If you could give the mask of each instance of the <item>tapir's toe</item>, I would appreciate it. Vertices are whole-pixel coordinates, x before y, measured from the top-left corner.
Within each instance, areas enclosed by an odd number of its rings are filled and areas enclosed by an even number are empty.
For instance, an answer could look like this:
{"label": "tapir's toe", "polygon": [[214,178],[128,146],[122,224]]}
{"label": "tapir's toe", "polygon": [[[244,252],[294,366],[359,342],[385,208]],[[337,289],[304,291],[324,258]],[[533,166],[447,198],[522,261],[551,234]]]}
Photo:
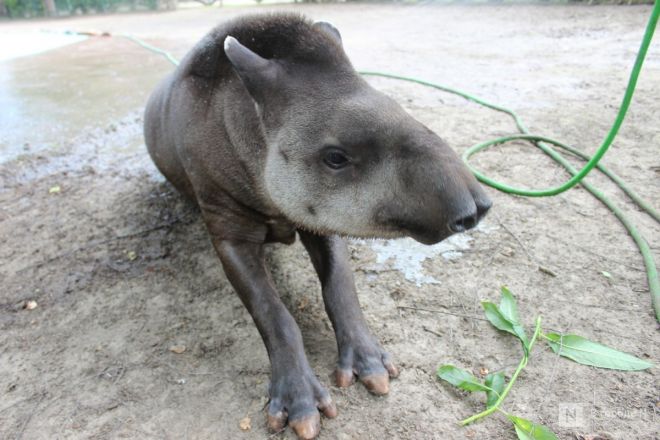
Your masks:
{"label": "tapir's toe", "polygon": [[308,440],[313,439],[317,437],[320,431],[320,416],[318,412],[312,414],[297,420],[290,420],[288,423],[300,440]]}
{"label": "tapir's toe", "polygon": [[389,391],[389,377],[388,373],[381,373],[379,374],[373,374],[360,377],[360,381],[364,384],[368,391],[376,395],[386,395]]}
{"label": "tapir's toe", "polygon": [[339,365],[335,372],[336,385],[339,387],[347,387],[354,384],[356,375],[369,391],[376,395],[386,395],[389,391],[389,387],[390,379],[398,377],[399,371],[392,361],[389,354],[381,349],[374,341],[369,344],[360,344],[359,348],[351,347],[351,349],[346,351],[348,354],[340,357]]}
{"label": "tapir's toe", "polygon": [[267,411],[267,422],[269,430],[276,433],[285,430],[287,423],[300,439],[314,439],[320,432],[320,413],[329,418],[334,418],[337,414],[337,409],[326,389],[320,383],[311,370],[297,371],[293,369],[288,369],[286,374],[275,378],[270,387],[270,400]]}
{"label": "tapir's toe", "polygon": [[396,366],[391,359],[391,357],[388,353],[384,352],[382,358],[382,362],[388,373],[390,378],[397,378],[399,375],[399,370]]}
{"label": "tapir's toe", "polygon": [[319,401],[318,408],[327,418],[335,418],[337,415],[337,410],[335,405],[331,398],[328,396]]}
{"label": "tapir's toe", "polygon": [[288,416],[287,411],[283,407],[282,402],[278,399],[272,399],[268,407],[267,422],[269,430],[273,432],[277,432],[281,431],[285,428]]}
{"label": "tapir's toe", "polygon": [[354,383],[354,379],[355,375],[352,369],[345,369],[337,368],[335,372],[335,378],[337,386],[343,388],[348,387]]}

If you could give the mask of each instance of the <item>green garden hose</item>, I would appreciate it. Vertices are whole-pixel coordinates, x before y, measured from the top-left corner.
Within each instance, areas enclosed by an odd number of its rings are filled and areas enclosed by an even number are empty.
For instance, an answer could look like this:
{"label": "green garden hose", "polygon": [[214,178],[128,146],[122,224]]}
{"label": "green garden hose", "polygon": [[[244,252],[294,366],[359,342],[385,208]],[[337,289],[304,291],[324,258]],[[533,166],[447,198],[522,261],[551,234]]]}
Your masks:
{"label": "green garden hose", "polygon": [[[599,162],[605,154],[615,138],[622,124],[631,102],[638,78],[660,15],[660,0],[655,1],[638,54],[630,76],[623,100],[613,124],[601,145],[592,157],[574,148],[554,139],[531,134],[520,118],[513,110],[489,102],[460,90],[415,78],[379,72],[363,71],[358,73],[367,76],[376,76],[415,83],[460,96],[475,103],[508,115],[512,117],[520,133],[491,140],[477,144],[467,149],[463,155],[464,162],[479,180],[485,184],[506,193],[529,197],[543,197],[552,196],[565,192],[579,183],[614,213],[633,239],[643,257],[656,320],[660,322],[660,283],[656,266],[649,245],[637,229],[619,207],[614,204],[604,193],[583,180],[595,167],[615,183],[620,188],[643,210],[660,224],[660,214],[648,203],[627,186],[622,179]],[[565,168],[572,176],[568,181],[558,186],[546,189],[535,190],[516,188],[497,181],[486,176],[469,164],[469,158],[476,153],[492,146],[516,140],[527,140]],[[153,46],[135,37],[128,35],[121,35],[147,49],[164,56],[174,65],[178,65],[178,61],[168,52]],[[583,168],[578,170],[550,145],[557,147],[587,161]]]}
{"label": "green garden hose", "polygon": [[[489,102],[459,90],[414,78],[377,72],[359,72],[363,75],[378,76],[411,82],[440,90],[457,95],[483,106],[510,115],[521,133],[482,142],[467,149],[463,155],[463,160],[477,178],[485,184],[506,193],[529,197],[540,197],[553,196],[566,191],[579,183],[613,212],[626,229],[635,242],[643,258],[656,319],[660,322],[660,284],[658,273],[650,247],[639,231],[622,211],[601,191],[583,179],[595,167],[614,182],[620,188],[643,210],[660,224],[660,214],[624,183],[622,179],[599,162],[614,140],[622,124],[631,102],[639,75],[660,15],[660,0],[656,0],[630,76],[623,100],[613,124],[601,145],[591,157],[576,149],[553,139],[531,134],[520,118],[513,110]],[[560,186],[539,190],[520,189],[499,182],[484,175],[469,163],[469,158],[476,153],[492,146],[506,143],[515,140],[528,140],[567,170],[573,176]],[[587,161],[586,165],[579,172],[558,152],[549,145],[553,145]]]}

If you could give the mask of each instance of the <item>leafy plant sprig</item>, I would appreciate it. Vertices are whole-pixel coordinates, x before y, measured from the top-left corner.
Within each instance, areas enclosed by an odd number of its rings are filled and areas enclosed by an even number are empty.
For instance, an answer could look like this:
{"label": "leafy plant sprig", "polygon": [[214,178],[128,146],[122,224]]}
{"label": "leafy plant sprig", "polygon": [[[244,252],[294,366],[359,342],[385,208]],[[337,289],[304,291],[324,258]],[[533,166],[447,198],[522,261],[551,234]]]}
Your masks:
{"label": "leafy plant sprig", "polygon": [[528,339],[524,328],[520,322],[516,302],[510,291],[504,285],[501,289],[501,300],[499,305],[486,301],[481,303],[488,321],[498,329],[516,336],[522,342],[523,356],[511,378],[507,384],[503,372],[489,373],[482,382],[467,371],[449,364],[440,366],[437,372],[438,377],[461,389],[471,392],[486,392],[486,410],[460,421],[461,425],[468,425],[497,411],[503,414],[513,423],[516,434],[520,440],[558,440],[557,436],[547,427],[516,416],[501,409],[501,405],[529,360],[532,349],[539,338],[544,339],[555,353],[581,364],[602,368],[628,371],[643,370],[652,367],[651,363],[573,334],[543,333],[541,329],[541,316],[536,318],[534,332],[530,340]]}

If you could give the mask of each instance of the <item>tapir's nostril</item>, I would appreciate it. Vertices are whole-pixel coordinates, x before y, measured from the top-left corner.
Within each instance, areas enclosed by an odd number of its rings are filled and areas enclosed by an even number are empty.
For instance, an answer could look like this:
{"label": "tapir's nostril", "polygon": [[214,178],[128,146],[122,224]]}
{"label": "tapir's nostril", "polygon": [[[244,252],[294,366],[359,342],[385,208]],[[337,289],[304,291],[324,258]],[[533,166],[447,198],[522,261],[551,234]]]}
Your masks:
{"label": "tapir's nostril", "polygon": [[476,201],[477,213],[477,222],[481,220],[489,210],[491,208],[492,204],[491,200],[488,198]]}
{"label": "tapir's nostril", "polygon": [[476,225],[478,221],[477,214],[473,212],[473,214],[459,218],[450,223],[449,226],[452,232],[458,233],[463,232],[472,228]]}
{"label": "tapir's nostril", "polygon": [[493,203],[487,198],[484,200],[475,200],[476,212],[473,212],[468,215],[460,217],[449,223],[449,227],[452,232],[459,233],[474,228],[491,207]]}

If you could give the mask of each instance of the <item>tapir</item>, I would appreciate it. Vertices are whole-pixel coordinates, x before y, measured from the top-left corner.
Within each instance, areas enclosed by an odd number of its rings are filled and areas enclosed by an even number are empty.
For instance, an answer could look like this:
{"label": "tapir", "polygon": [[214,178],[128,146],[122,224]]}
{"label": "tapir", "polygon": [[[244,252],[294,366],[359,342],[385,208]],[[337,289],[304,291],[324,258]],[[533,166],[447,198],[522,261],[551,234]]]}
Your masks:
{"label": "tapir", "polygon": [[392,99],[371,87],[355,70],[344,51],[339,31],[329,23],[312,21],[298,14],[281,13],[243,16],[216,26],[187,54],[178,67],[159,84],[148,100],[144,121],[145,142],[150,155],[160,172],[182,193],[197,205],[226,275],[252,317],[263,339],[271,364],[267,426],[274,431],[283,430],[287,423],[302,440],[316,437],[320,429],[320,413],[333,418],[338,413],[326,388],[320,383],[307,361],[299,328],[278,295],[264,260],[264,244],[274,242],[292,244],[298,234],[319,277],[325,307],[335,332],[339,358],[334,375],[338,387],[351,386],[356,376],[374,395],[388,394],[390,378],[398,376],[398,368],[370,331],[360,308],[347,253],[346,237],[377,238],[409,237],[429,245],[474,227],[492,206],[488,196],[451,148],[440,137],[410,115]]}

